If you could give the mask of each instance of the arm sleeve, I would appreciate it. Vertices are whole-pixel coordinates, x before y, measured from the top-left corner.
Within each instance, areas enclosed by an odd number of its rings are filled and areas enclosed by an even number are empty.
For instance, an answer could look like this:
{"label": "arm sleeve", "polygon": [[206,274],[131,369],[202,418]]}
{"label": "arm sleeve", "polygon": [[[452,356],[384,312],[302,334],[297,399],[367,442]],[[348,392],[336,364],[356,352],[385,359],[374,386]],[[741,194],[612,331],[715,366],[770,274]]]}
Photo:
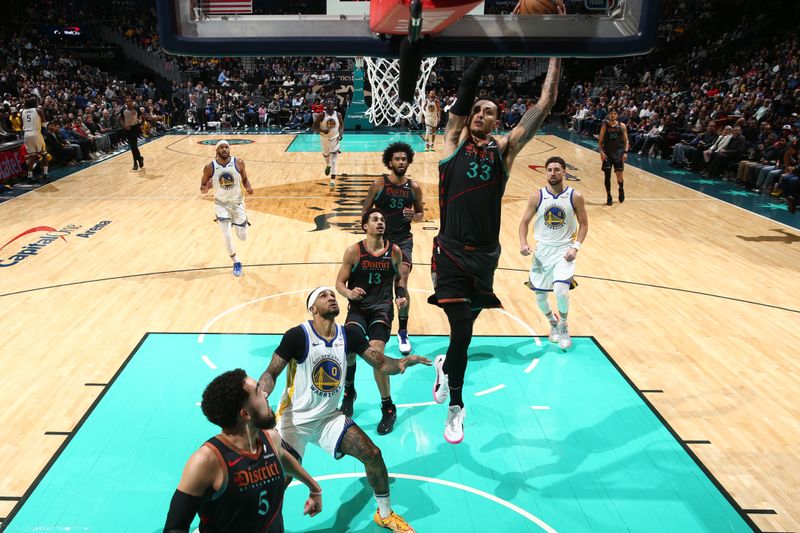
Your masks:
{"label": "arm sleeve", "polygon": [[351,353],[363,354],[369,346],[369,342],[361,329],[355,324],[352,323],[345,326],[344,330],[345,332],[345,338],[348,352]]}
{"label": "arm sleeve", "polygon": [[301,326],[296,326],[286,331],[278,347],[275,351],[279,356],[287,361],[295,360],[299,360],[305,352],[306,346],[306,340],[305,335]]}
{"label": "arm sleeve", "polygon": [[483,57],[474,61],[464,73],[463,77],[458,89],[456,102],[452,106],[449,112],[454,115],[463,116],[468,116],[472,108],[479,83],[483,72],[489,64],[491,58]]}
{"label": "arm sleeve", "polygon": [[202,498],[184,493],[176,489],[171,501],[164,529],[164,533],[187,533],[196,514],[199,509],[202,502]]}

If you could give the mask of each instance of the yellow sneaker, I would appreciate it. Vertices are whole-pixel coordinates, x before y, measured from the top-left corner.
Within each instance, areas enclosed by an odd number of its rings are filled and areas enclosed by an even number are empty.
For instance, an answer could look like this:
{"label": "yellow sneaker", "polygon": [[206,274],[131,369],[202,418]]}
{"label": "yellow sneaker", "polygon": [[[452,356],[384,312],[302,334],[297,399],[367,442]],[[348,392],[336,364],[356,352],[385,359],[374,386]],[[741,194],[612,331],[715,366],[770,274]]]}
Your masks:
{"label": "yellow sneaker", "polygon": [[381,518],[379,511],[375,511],[374,518],[375,523],[384,528],[390,529],[391,531],[405,533],[415,533],[415,530],[399,515],[393,512],[388,518]]}

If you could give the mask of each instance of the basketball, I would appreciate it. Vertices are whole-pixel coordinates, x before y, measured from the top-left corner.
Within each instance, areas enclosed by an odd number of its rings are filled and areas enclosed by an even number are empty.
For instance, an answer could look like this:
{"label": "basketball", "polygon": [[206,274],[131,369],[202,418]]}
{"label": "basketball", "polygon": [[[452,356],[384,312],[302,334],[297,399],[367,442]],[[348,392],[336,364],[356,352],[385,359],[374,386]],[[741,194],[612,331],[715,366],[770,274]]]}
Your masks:
{"label": "basketball", "polygon": [[556,0],[520,0],[519,5],[519,14],[553,14],[557,13],[557,4]]}

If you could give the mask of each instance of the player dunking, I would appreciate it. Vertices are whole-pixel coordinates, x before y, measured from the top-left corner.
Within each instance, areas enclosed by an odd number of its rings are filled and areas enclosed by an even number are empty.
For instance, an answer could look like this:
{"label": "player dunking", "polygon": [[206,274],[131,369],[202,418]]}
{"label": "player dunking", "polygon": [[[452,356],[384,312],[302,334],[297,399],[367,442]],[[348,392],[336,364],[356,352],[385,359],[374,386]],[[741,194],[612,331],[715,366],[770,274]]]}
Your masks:
{"label": "player dunking", "polygon": [[433,151],[436,133],[437,128],[441,118],[441,110],[440,103],[436,95],[436,90],[430,90],[423,106],[423,114],[425,129],[426,151]]}
{"label": "player dunking", "polygon": [[245,210],[242,187],[252,196],[253,191],[247,176],[244,161],[238,158],[231,157],[229,143],[221,139],[216,145],[216,154],[215,159],[204,167],[200,190],[204,195],[213,187],[215,194],[215,206],[216,220],[219,224],[222,231],[226,248],[233,262],[233,274],[238,277],[242,275],[242,263],[234,248],[231,231],[231,227],[235,225],[237,238],[242,241],[246,240],[248,222]]}
{"label": "player dunking", "polygon": [[262,390],[268,395],[274,388],[276,379],[288,365],[287,386],[283,393],[278,412],[278,429],[288,450],[301,461],[308,443],[314,443],[336,459],[349,455],[364,463],[368,482],[374,491],[378,506],[373,518],[378,525],[399,532],[414,532],[413,528],[401,517],[392,511],[389,496],[388,473],[380,451],[363,431],[352,420],[337,409],[342,393],[342,383],[346,378],[346,353],[358,353],[372,366],[387,374],[402,374],[407,367],[422,364],[430,365],[430,360],[417,356],[409,356],[399,360],[385,356],[368,342],[360,328],[354,325],[338,326],[335,322],[339,309],[334,289],[320,286],[309,295],[306,305],[313,319],[290,329],[284,335],[268,367],[259,380]]}
{"label": "player dunking", "polygon": [[[393,287],[398,308],[404,307],[406,300],[406,285],[400,274],[402,255],[400,248],[391,241],[384,238],[385,222],[383,212],[374,208],[367,211],[361,218],[362,226],[366,233],[366,238],[358,243],[347,248],[336,282],[336,290],[349,301],[345,325],[355,324],[369,340],[371,345],[382,353],[389,338],[393,315]],[[396,417],[396,408],[392,401],[389,376],[376,368],[372,370],[381,396],[382,417],[376,430],[381,436],[392,431]],[[345,416],[351,417],[353,413],[353,403],[356,397],[354,382],[356,363],[355,354],[348,354],[348,362],[344,393],[341,410]]]}
{"label": "player dunking", "polygon": [[208,420],[222,429],[221,433],[205,442],[191,457],[185,467],[180,481],[171,501],[163,533],[188,533],[196,513],[201,517],[200,531],[220,533],[260,532],[283,533],[282,506],[287,474],[296,477],[311,489],[303,513],[313,516],[322,510],[321,488],[290,453],[282,448],[280,436],[275,429],[275,417],[260,386],[241,369],[224,372],[206,387],[202,397],[201,408]]}
{"label": "player dunking", "polygon": [[46,120],[43,111],[37,107],[37,103],[35,98],[31,98],[26,103],[26,108],[22,110],[21,116],[22,126],[24,133],[24,141],[27,153],[25,157],[28,168],[27,176],[29,181],[34,181],[34,167],[37,162],[41,163],[42,171],[41,181],[45,181],[48,176],[48,156],[42,134],[42,127]]}
{"label": "player dunking", "polygon": [[472,337],[473,323],[482,309],[502,306],[493,292],[493,279],[500,255],[499,239],[502,199],[510,170],[518,153],[531,139],[555,103],[560,69],[560,59],[551,58],[539,101],[525,112],[520,122],[507,136],[496,138],[491,135],[499,119],[498,106],[491,100],[475,100],[477,87],[488,59],[482,58],[475,61],[466,71],[459,87],[457,100],[450,109],[444,137],[443,159],[439,163],[439,188],[440,230],[433,243],[432,272],[434,293],[428,301],[443,308],[450,326],[450,341],[446,356],[435,357],[436,380],[433,387],[434,401],[442,403],[451,395],[443,437],[455,445],[463,440],[465,411],[462,392],[467,363],[467,353]]}
{"label": "player dunking", "polygon": [[343,119],[341,114],[335,108],[333,102],[327,101],[323,112],[318,114],[313,124],[313,129],[320,134],[320,138],[322,153],[326,163],[325,176],[330,175],[330,181],[329,185],[332,190],[335,186],[335,180],[337,173],[337,160],[340,149],[340,142],[343,137]]}
{"label": "player dunking", "polygon": [[[407,177],[407,172],[414,159],[414,151],[408,144],[399,142],[388,145],[383,154],[383,163],[391,172],[374,181],[366,197],[362,215],[372,208],[377,207],[383,212],[386,222],[385,238],[398,246],[402,250],[403,258],[400,268],[400,273],[403,283],[403,287],[407,287],[408,278],[412,268],[413,236],[411,232],[411,222],[420,222],[424,215],[422,189],[416,181]],[[397,337],[400,353],[407,354],[411,352],[411,345],[407,329],[410,306],[410,294],[406,294],[406,305],[398,309],[399,323]]]}
{"label": "player dunking", "polygon": [[620,203],[625,201],[623,172],[629,146],[626,125],[618,121],[618,112],[611,108],[608,115],[608,119],[602,126],[598,138],[598,145],[602,163],[601,167],[604,173],[604,182],[607,195],[607,205],[612,205],[613,201],[611,193],[611,175],[612,165],[615,172],[618,185],[618,198]]}
{"label": "player dunking", "polygon": [[[566,164],[563,158],[555,156],[547,159],[545,165],[548,182],[546,186],[532,193],[519,226],[520,253],[525,256],[532,254],[527,242],[527,237],[530,221],[534,218],[534,238],[537,244],[529,276],[528,287],[535,292],[538,305],[551,325],[550,342],[557,342],[564,351],[573,345],[568,330],[567,319],[569,308],[569,290],[572,285],[575,268],[575,259],[588,231],[588,219],[583,196],[571,187],[564,188],[564,179]],[[548,292],[555,292],[559,316],[557,320],[548,304]]]}

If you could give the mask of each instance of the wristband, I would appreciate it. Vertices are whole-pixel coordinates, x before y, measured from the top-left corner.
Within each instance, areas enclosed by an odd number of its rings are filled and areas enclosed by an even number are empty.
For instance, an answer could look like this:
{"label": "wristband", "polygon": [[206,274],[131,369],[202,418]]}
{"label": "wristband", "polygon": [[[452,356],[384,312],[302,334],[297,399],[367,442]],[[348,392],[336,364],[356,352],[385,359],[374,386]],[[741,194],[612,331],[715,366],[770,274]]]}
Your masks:
{"label": "wristband", "polygon": [[397,298],[402,298],[407,296],[407,293],[405,288],[396,285],[395,289],[395,293]]}
{"label": "wristband", "polygon": [[579,250],[581,246],[581,242],[577,241],[574,241],[570,247],[576,250]]}
{"label": "wristband", "polygon": [[309,495],[310,494],[312,496],[321,496],[322,494],[322,490],[318,491],[320,492],[310,491]]}

